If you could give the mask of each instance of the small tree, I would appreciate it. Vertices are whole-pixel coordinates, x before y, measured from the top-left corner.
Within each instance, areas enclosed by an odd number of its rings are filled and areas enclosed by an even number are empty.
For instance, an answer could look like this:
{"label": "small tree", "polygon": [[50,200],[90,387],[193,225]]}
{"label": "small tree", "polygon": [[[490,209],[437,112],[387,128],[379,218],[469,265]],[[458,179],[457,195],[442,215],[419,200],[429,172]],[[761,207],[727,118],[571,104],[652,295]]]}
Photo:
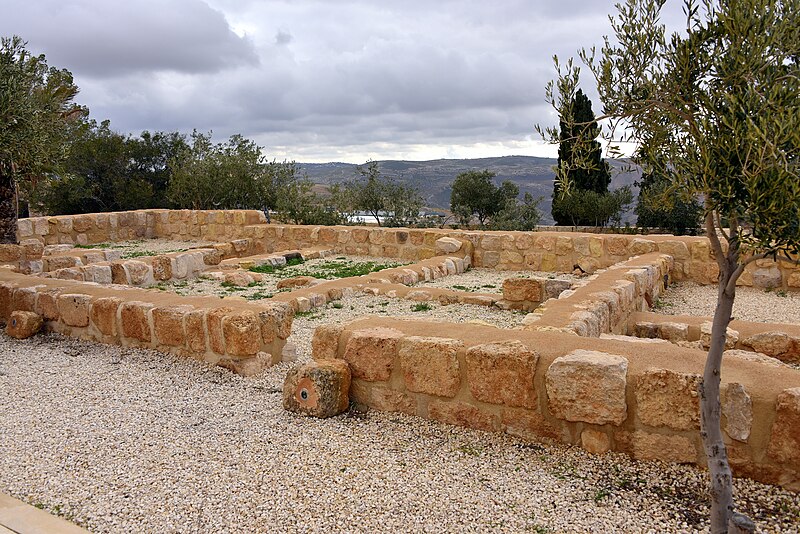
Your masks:
{"label": "small tree", "polygon": [[382,226],[381,217],[385,216],[384,223],[389,226],[406,226],[414,224],[419,219],[419,212],[422,206],[422,200],[417,189],[400,183],[393,179],[381,176],[378,162],[370,161],[364,166],[356,167],[357,179],[339,184],[333,192],[335,203],[345,211],[365,211],[374,217],[378,226]]}
{"label": "small tree", "polygon": [[637,226],[644,228],[652,227],[665,229],[677,235],[694,234],[701,225],[703,207],[694,196],[683,198],[672,188],[669,180],[653,173],[644,173],[641,181],[636,183],[640,188],[637,205],[635,209],[637,216]]}
{"label": "small tree", "polygon": [[571,120],[565,120],[564,116],[560,122],[558,160],[556,170],[561,179],[555,181],[554,186],[551,213],[557,225],[593,225],[596,217],[582,218],[569,209],[570,205],[561,193],[560,183],[565,180],[569,182],[574,191],[591,191],[599,195],[606,194],[611,180],[608,163],[602,158],[602,149],[600,143],[595,140],[602,132],[596,121],[590,99],[579,89],[569,100]]}
{"label": "small tree", "polygon": [[468,226],[473,218],[477,218],[481,228],[485,228],[488,220],[508,206],[509,201],[516,201],[520,189],[513,182],[505,181],[498,187],[494,185],[493,179],[497,174],[488,170],[481,171],[469,171],[459,174],[451,185],[451,210],[462,225]]}
{"label": "small tree", "polygon": [[[752,522],[733,512],[732,477],[720,424],[720,377],[727,327],[731,320],[737,281],[748,264],[763,258],[795,262],[800,251],[800,36],[795,15],[800,11],[800,0],[722,0],[702,3],[702,10],[694,0],[685,0],[686,30],[668,36],[658,17],[664,0],[627,0],[611,20],[615,40],[606,39],[599,61],[595,59],[595,50],[581,51],[581,58],[594,74],[606,114],[623,139],[637,144],[637,159],[648,171],[665,177],[679,192],[703,196],[705,231],[719,269],[719,289],[709,349],[700,390],[702,436],[710,471],[711,531],[725,533],[731,528],[752,530]],[[570,60],[563,72],[556,58],[559,80],[547,86],[547,98],[571,124],[575,119],[565,101],[574,93],[580,73]],[[543,130],[552,141],[558,140],[558,132],[551,128]],[[567,175],[559,176],[563,192],[570,189]]]}
{"label": "small tree", "polygon": [[17,215],[17,184],[19,180],[34,180],[55,170],[67,153],[70,123],[75,119],[86,115],[86,109],[72,104],[78,91],[70,72],[48,66],[44,55],[32,56],[26,49],[26,44],[20,37],[15,37],[0,39],[0,243],[16,243]]}

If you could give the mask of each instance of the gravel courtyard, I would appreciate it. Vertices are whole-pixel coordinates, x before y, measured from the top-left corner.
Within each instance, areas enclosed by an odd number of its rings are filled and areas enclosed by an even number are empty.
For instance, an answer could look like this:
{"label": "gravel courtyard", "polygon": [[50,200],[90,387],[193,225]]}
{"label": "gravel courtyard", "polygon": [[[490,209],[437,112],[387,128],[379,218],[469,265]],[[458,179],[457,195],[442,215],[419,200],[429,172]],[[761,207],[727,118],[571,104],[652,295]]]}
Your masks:
{"label": "gravel courtyard", "polygon": [[[592,456],[577,448],[530,443],[508,436],[461,429],[404,415],[378,412],[352,413],[326,420],[303,419],[282,410],[280,390],[289,364],[279,364],[257,377],[244,378],[206,364],[153,352],[87,343],[50,334],[19,342],[0,335],[0,490],[68,518],[96,532],[253,532],[334,531],[369,532],[702,532],[706,527],[705,471],[691,467],[633,462],[623,455]],[[299,359],[307,359],[312,329],[324,321],[344,321],[380,309],[388,314],[472,321],[480,307],[434,307],[430,311],[412,312],[410,302],[361,296],[296,319],[290,341],[297,346]],[[736,501],[767,532],[800,532],[800,495],[745,480],[736,480]],[[491,323],[491,315],[476,317]]]}

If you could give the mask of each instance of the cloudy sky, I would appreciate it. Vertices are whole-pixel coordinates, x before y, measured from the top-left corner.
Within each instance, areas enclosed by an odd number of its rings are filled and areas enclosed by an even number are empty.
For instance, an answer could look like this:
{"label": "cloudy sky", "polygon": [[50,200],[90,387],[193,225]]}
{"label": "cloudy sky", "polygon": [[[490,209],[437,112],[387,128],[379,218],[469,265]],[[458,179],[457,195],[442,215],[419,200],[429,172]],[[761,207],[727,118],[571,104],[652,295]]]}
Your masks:
{"label": "cloudy sky", "polygon": [[[256,140],[270,157],[308,162],[342,161],[360,163],[370,159],[424,159],[519,155],[552,155],[554,150],[538,141],[532,125],[557,120],[544,101],[544,84],[553,77],[552,54],[567,58],[581,46],[601,45],[602,35],[610,32],[607,15],[613,11],[614,0],[161,0],[1,0],[0,5],[0,36],[21,35],[33,52],[46,54],[50,65],[71,69],[81,90],[77,102],[89,106],[93,119],[110,119],[113,128],[120,132],[212,130],[219,141],[236,132]],[[668,1],[672,21],[679,21],[680,6]]]}

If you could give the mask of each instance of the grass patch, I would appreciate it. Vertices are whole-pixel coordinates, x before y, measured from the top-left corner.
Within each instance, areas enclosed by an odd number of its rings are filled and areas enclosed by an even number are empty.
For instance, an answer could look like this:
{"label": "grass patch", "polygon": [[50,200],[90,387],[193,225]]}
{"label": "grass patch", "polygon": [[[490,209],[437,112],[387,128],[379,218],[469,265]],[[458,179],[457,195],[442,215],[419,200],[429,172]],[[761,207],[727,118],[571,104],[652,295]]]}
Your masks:
{"label": "grass patch", "polygon": [[340,302],[335,302],[331,304],[331,307],[335,309],[341,309],[345,306]]}
{"label": "grass patch", "polygon": [[414,305],[411,308],[413,312],[418,312],[429,311],[432,309],[431,305],[425,302],[421,302]]}
{"label": "grass patch", "polygon": [[273,295],[269,293],[265,293],[260,291],[258,291],[249,295],[245,295],[244,299],[251,300],[256,300],[267,299],[272,298]]}
{"label": "grass patch", "polygon": [[77,244],[73,245],[74,248],[83,249],[101,249],[110,248],[112,244],[106,243],[99,243],[97,244],[86,244],[88,245]]}
{"label": "grass patch", "polygon": [[473,289],[463,285],[453,285],[452,288],[457,290],[466,291],[473,291]]}
{"label": "grass patch", "polygon": [[311,310],[309,311],[299,311],[295,313],[295,317],[311,319],[314,319],[322,316],[321,315],[315,310]]}
{"label": "grass patch", "polygon": [[398,263],[379,263],[370,261],[362,262],[355,262],[335,260],[320,263],[308,269],[293,273],[296,276],[309,276],[320,279],[335,279],[361,276],[386,269],[397,267],[404,264]]}

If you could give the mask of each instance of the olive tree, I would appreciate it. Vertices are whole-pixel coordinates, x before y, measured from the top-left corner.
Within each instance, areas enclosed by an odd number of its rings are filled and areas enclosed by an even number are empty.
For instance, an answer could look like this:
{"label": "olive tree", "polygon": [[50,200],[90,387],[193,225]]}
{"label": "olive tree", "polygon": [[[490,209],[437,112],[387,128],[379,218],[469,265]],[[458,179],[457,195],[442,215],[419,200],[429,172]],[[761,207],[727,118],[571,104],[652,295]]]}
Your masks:
{"label": "olive tree", "polygon": [[34,56],[26,48],[26,44],[20,37],[15,37],[0,39],[0,243],[16,243],[17,209],[17,184],[19,180],[33,180],[54,171],[67,154],[70,125],[73,119],[86,115],[86,109],[76,106],[73,102],[78,90],[69,71],[49,67],[44,55]]}
{"label": "olive tree", "polygon": [[[646,171],[666,177],[676,193],[702,196],[706,234],[719,270],[719,287],[710,346],[700,387],[701,411],[701,432],[710,471],[711,532],[752,530],[752,522],[733,511],[732,477],[720,423],[720,377],[727,327],[731,320],[737,281],[749,263],[765,258],[795,263],[800,252],[800,105],[800,28],[795,17],[800,10],[800,0],[685,0],[686,28],[670,35],[659,19],[664,0],[626,0],[611,19],[613,38],[607,38],[598,56],[595,48],[580,51],[580,58],[594,76],[604,110],[599,120],[609,120],[609,133],[619,140],[636,143],[636,159]],[[571,62],[561,66],[556,59],[559,77],[546,88],[547,99],[569,123],[573,116],[569,104],[579,81],[580,69]],[[554,143],[559,139],[556,128],[539,128]],[[563,174],[559,176],[561,190],[568,194],[571,187]],[[576,143],[590,142],[579,138]]]}

